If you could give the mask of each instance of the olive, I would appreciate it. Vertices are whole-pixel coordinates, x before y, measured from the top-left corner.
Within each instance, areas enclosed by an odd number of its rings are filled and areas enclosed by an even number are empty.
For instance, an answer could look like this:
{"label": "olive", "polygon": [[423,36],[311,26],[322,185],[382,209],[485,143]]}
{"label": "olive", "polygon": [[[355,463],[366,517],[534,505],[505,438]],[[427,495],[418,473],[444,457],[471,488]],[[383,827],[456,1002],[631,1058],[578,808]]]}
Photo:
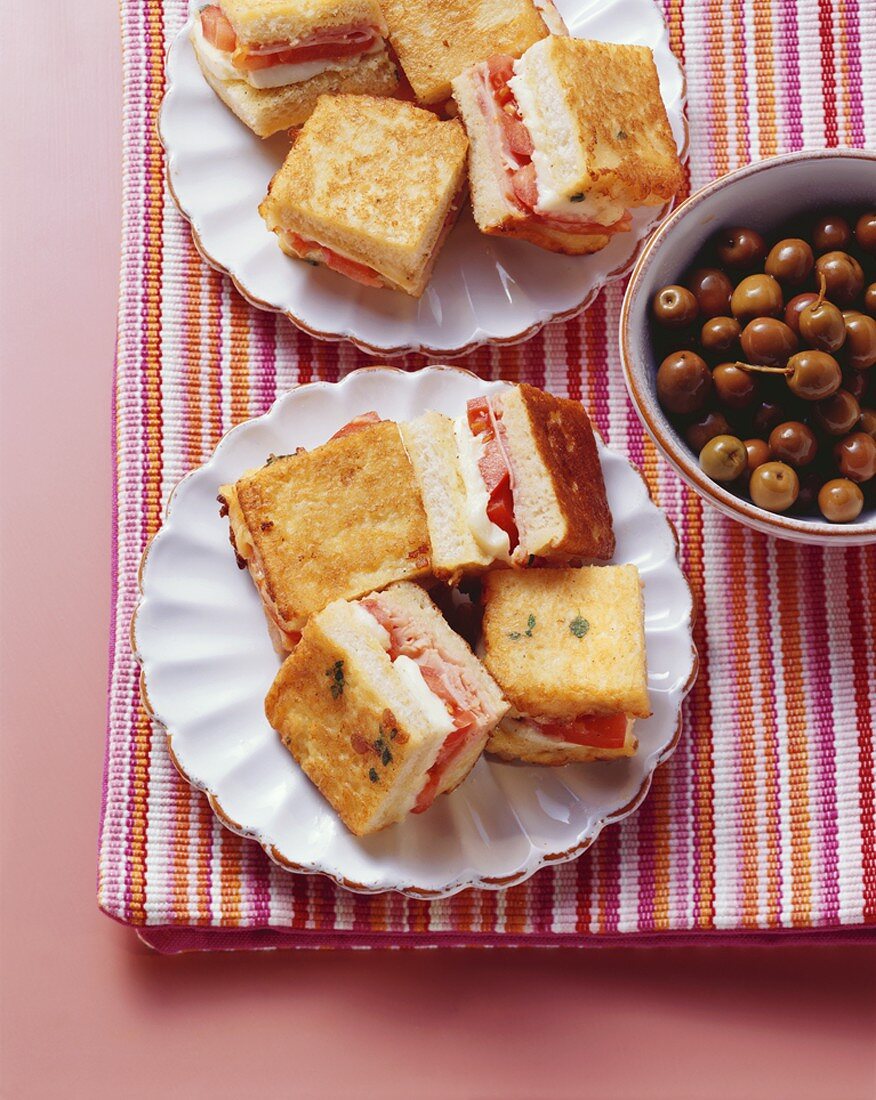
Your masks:
{"label": "olive", "polygon": [[826,519],[832,522],[844,523],[853,521],[859,516],[863,508],[864,498],[862,491],[854,482],[844,478],[837,478],[826,482],[822,487],[818,495],[818,502],[819,508]]}
{"label": "olive", "polygon": [[746,448],[740,439],[731,435],[719,435],[710,440],[702,449],[699,456],[699,463],[706,475],[719,482],[730,482],[740,476],[746,468],[747,456]]}
{"label": "olive", "polygon": [[842,388],[831,396],[817,403],[814,409],[814,418],[817,425],[824,431],[831,435],[845,435],[857,424],[861,414],[859,402],[850,392]]}
{"label": "olive", "polygon": [[804,240],[797,238],[787,238],[780,241],[770,250],[765,263],[765,272],[783,283],[794,285],[801,283],[808,277],[814,267],[814,257],[810,245]]}
{"label": "olive", "polygon": [[876,282],[869,284],[864,295],[864,310],[871,316],[876,317]]}
{"label": "olive", "polygon": [[692,323],[697,315],[698,309],[695,297],[687,288],[675,285],[671,285],[663,288],[655,295],[652,306],[654,316],[659,324],[669,327],[678,327]]}
{"label": "olive", "polygon": [[754,267],[766,256],[766,241],[756,230],[744,227],[733,227],[724,231],[716,237],[716,251],[721,262],[728,267],[738,270]]}
{"label": "olive", "polygon": [[771,456],[769,445],[764,439],[758,438],[751,438],[743,441],[746,449],[747,457],[747,468],[750,473],[759,466],[770,460]]}
{"label": "olive", "polygon": [[656,384],[658,397],[662,406],[669,412],[680,414],[687,414],[699,411],[703,406],[711,391],[712,385],[711,375],[705,362],[699,355],[690,351],[680,351],[671,354],[664,359],[657,372]]}
{"label": "olive", "polygon": [[757,391],[757,383],[752,374],[733,363],[721,363],[712,371],[712,382],[718,399],[731,409],[741,409],[750,405],[755,398]]}
{"label": "olive", "polygon": [[792,330],[795,334],[799,334],[799,318],[800,314],[805,307],[811,303],[817,300],[818,295],[812,291],[797,295],[787,303],[784,313],[784,318],[785,322]]}
{"label": "olive", "polygon": [[861,294],[864,283],[863,269],[855,258],[843,251],[830,251],[819,257],[815,265],[816,276],[824,276],[826,287],[826,297],[835,304],[844,307],[848,306]]}
{"label": "olive", "polygon": [[859,371],[868,369],[876,363],[876,319],[860,312],[846,312],[845,317],[846,343],[845,356],[847,364],[853,369]]}
{"label": "olive", "polygon": [[784,366],[797,349],[798,341],[792,329],[784,322],[771,317],[756,317],[747,324],[741,335],[741,345],[747,361],[759,365]]}
{"label": "olive", "polygon": [[685,431],[685,438],[693,450],[699,453],[709,441],[719,435],[731,434],[731,428],[726,418],[721,412],[709,411],[690,424]]}
{"label": "olive", "polygon": [[859,430],[847,436],[834,446],[834,457],[841,473],[855,482],[864,482],[870,480],[876,473],[876,441],[869,435]]}
{"label": "olive", "polygon": [[701,316],[708,318],[727,314],[733,287],[727,275],[721,270],[714,268],[698,268],[686,279],[686,285],[696,299]]}
{"label": "olive", "polygon": [[813,347],[831,353],[840,349],[846,338],[846,328],[842,312],[829,301],[817,299],[802,310],[799,317],[800,337]]}
{"label": "olive", "polygon": [[812,242],[815,252],[819,254],[847,247],[851,241],[851,229],[847,221],[839,215],[831,214],[818,220],[813,227],[812,234]]}
{"label": "olive", "polygon": [[740,325],[734,318],[725,316],[717,316],[709,319],[702,326],[700,340],[703,350],[710,352],[722,353],[729,350],[738,340],[740,333]]}
{"label": "olive", "polygon": [[797,396],[808,401],[820,400],[830,396],[839,388],[843,377],[838,362],[826,352],[812,349],[808,349],[796,353],[788,361],[789,374],[787,378],[788,388]]}
{"label": "olive", "polygon": [[876,211],[869,211],[860,216],[855,227],[855,239],[860,248],[869,253],[876,253]]}
{"label": "olive", "polygon": [[796,467],[806,466],[813,461],[818,449],[815,435],[806,424],[796,421],[787,421],[774,428],[769,437],[769,448],[775,458]]}
{"label": "olive", "polygon": [[858,430],[868,435],[876,441],[876,409],[867,407],[861,410],[860,418],[857,426]]}
{"label": "olive", "polygon": [[768,436],[775,426],[787,419],[785,409],[776,402],[763,401],[753,417],[753,426],[756,432],[762,436]]}
{"label": "olive", "polygon": [[842,388],[846,390],[860,402],[866,393],[869,377],[867,373],[846,368],[843,372]]}
{"label": "olive", "polygon": [[772,512],[784,512],[794,504],[799,492],[799,479],[794,469],[786,464],[778,461],[770,461],[758,467],[752,472],[749,487],[751,498],[757,506]]}
{"label": "olive", "polygon": [[780,285],[772,276],[763,274],[749,275],[737,285],[731,297],[731,312],[739,320],[748,320],[760,316],[778,316],[783,310],[783,299]]}

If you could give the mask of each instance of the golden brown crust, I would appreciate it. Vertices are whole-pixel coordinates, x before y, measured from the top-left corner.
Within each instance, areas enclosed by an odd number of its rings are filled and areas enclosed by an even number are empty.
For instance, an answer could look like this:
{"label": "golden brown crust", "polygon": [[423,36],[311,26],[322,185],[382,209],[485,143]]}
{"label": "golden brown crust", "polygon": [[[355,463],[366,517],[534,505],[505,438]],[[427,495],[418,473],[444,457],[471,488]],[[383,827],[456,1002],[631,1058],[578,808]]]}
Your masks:
{"label": "golden brown crust", "polygon": [[610,243],[611,237],[607,235],[578,235],[553,229],[539,222],[536,218],[523,215],[518,216],[509,212],[502,222],[489,225],[479,225],[479,229],[486,234],[523,240],[549,251],[569,255],[587,255],[600,251]]}
{"label": "golden brown crust", "polygon": [[356,597],[402,579],[423,576],[429,572],[429,542],[425,516],[418,487],[396,423],[384,421],[329,442],[309,452],[277,458],[262,469],[243,477],[236,485],[237,498],[264,573],[267,590],[284,622],[293,628],[334,599]]}
{"label": "golden brown crust", "polygon": [[390,39],[417,98],[424,103],[439,103],[450,98],[450,82],[470,65],[496,54],[506,54],[517,58],[533,43],[547,36],[548,29],[531,0],[391,0],[383,0],[382,6],[388,25]]}
{"label": "golden brown crust", "polygon": [[531,430],[540,457],[551,474],[554,489],[566,526],[566,533],[562,541],[552,547],[551,556],[607,561],[614,555],[615,541],[602,471],[593,430],[587,412],[579,402],[548,394],[528,384],[521,384],[518,388],[526,406]]}
{"label": "golden brown crust", "polygon": [[272,42],[294,42],[319,30],[359,25],[381,27],[383,22],[379,5],[373,0],[309,0],[305,3],[296,3],[289,0],[220,0],[219,6],[242,43],[265,44]]}

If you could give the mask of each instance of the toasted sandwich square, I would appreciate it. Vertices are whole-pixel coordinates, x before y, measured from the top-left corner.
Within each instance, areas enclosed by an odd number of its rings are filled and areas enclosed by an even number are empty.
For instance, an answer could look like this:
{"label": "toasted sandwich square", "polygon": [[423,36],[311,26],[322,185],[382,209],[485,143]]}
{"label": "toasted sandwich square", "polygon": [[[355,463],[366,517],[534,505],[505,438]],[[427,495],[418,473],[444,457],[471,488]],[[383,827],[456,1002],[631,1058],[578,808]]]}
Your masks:
{"label": "toasted sandwich square", "polygon": [[517,58],[532,44],[550,33],[548,21],[562,34],[564,27],[552,3],[537,5],[530,0],[383,0],[383,8],[389,29],[389,36],[403,69],[418,99],[425,104],[441,103],[449,98],[451,81],[470,65],[494,54],[507,54]]}
{"label": "toasted sandwich square", "polygon": [[613,44],[554,35],[536,43],[519,58],[497,56],[472,66],[453,81],[454,95],[471,141],[470,178],[475,219],[484,233],[519,237],[553,251],[582,254],[604,248],[614,234],[629,230],[632,209],[664,204],[674,197],[683,182],[682,171],[663,102],[652,52],[646,47]]}
{"label": "toasted sandwich square", "polygon": [[207,82],[232,111],[259,136],[266,137],[278,131],[302,124],[312,111],[320,95],[337,93],[391,95],[398,89],[398,74],[385,46],[386,24],[376,0],[345,0],[340,4],[324,0],[224,0],[205,6],[194,18],[190,35],[195,54]]}
{"label": "toasted sandwich square", "polygon": [[307,618],[333,600],[358,596],[403,579],[427,575],[430,565],[428,532],[419,489],[396,423],[387,421],[369,425],[308,452],[278,457],[219,491],[231,524],[232,541],[241,563],[247,565],[286,649],[292,647]]}
{"label": "toasted sandwich square", "polygon": [[425,288],[434,262],[459,209],[464,185],[467,139],[459,120],[440,121],[435,115],[403,101],[344,95],[322,98],[301,131],[259,209],[269,228],[276,233],[281,247],[291,256],[320,262],[368,286],[388,286],[419,298]]}
{"label": "toasted sandwich square", "polygon": [[354,834],[367,835],[403,819],[410,812],[425,812],[439,795],[449,792],[461,783],[484,750],[488,735],[508,708],[498,688],[462,639],[451,630],[422,588],[403,582],[355,603],[336,601],[309,620],[298,646],[283,664],[266,699],[266,716],[292,755]]}
{"label": "toasted sandwich square", "polygon": [[632,754],[637,745],[631,731],[634,718],[649,716],[643,604],[638,570],[631,565],[585,567],[578,569],[539,569],[493,572],[484,577],[483,659],[513,708],[491,741],[490,752],[538,763],[562,763]]}

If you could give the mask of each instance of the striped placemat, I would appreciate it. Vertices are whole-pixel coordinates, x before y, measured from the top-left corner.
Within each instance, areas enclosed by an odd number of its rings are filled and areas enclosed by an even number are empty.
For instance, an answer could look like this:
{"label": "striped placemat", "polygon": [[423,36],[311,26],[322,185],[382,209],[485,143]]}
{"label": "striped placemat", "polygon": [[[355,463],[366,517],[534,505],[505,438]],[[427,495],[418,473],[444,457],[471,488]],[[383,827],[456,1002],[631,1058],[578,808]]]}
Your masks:
{"label": "striped placemat", "polygon": [[[99,905],[162,949],[296,945],[534,944],[702,941],[742,934],[861,936],[876,919],[873,728],[876,705],[876,556],[872,549],[824,550],[769,540],[704,508],[656,455],[627,401],[614,341],[623,287],[609,288],[581,318],[548,328],[519,347],[480,350],[458,362],[484,376],[524,380],[585,400],[607,439],[643,467],[657,500],[679,528],[683,560],[701,609],[696,628],[702,674],[686,705],[686,734],[638,813],[604,833],[593,849],[575,863],[551,869],[506,892],[469,892],[431,904],[394,895],[365,898],[338,889],[323,878],[293,875],[274,867],[258,846],[219,826],[205,799],[181,780],[168,758],[163,734],[142,711],[128,636],[141,550],[158,525],[168,492],[184,473],[207,458],[219,437],[236,422],[264,411],[293,382],[336,378],[369,360],[351,347],[316,342],[273,315],[256,311],[199,258],[164,186],[162,151],[155,135],[166,47],[185,17],[185,0],[123,0],[125,202],[114,429],[116,468],[111,684],[99,874]],[[872,143],[876,137],[876,0],[664,1],[673,47],[687,69],[691,128],[691,188],[749,160],[796,148]]]}

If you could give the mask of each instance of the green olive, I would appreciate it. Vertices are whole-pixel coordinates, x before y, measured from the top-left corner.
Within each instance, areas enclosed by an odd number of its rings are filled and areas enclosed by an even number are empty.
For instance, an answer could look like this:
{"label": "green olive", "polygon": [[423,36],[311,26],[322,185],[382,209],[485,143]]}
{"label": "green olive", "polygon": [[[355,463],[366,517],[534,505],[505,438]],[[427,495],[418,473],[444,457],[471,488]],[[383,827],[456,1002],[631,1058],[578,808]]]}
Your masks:
{"label": "green olive", "polygon": [[706,475],[719,482],[731,482],[740,476],[747,467],[747,451],[744,444],[739,438],[729,435],[718,435],[709,441],[700,452],[699,461],[701,467]]}
{"label": "green olive", "polygon": [[749,489],[752,500],[757,506],[771,512],[785,512],[796,502],[799,491],[799,479],[794,469],[787,464],[777,461],[770,461],[756,468],[752,473],[749,485]]}
{"label": "green olive", "polygon": [[864,495],[858,485],[846,478],[837,478],[829,481],[824,484],[818,494],[818,502],[819,508],[826,519],[832,522],[844,523],[853,521],[860,515],[864,502]]}

